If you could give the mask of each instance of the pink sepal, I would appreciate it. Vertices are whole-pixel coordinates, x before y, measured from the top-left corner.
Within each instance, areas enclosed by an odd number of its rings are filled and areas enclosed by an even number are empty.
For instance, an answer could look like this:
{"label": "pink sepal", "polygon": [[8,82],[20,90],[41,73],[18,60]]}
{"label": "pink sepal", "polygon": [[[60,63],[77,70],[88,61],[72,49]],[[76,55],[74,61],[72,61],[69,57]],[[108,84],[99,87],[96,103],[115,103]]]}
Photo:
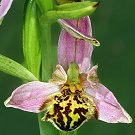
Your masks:
{"label": "pink sepal", "polygon": [[130,123],[132,122],[132,118],[130,116],[123,108],[118,102],[116,98],[114,96],[112,92],[108,90],[105,86],[99,83],[97,84],[98,88],[94,88],[86,87],[84,88],[85,94],[86,94],[91,97],[94,101],[94,102],[96,105],[99,112],[99,120],[100,120],[110,123],[120,123],[118,122],[125,123]]}
{"label": "pink sepal", "polygon": [[13,92],[11,96],[12,97],[10,97],[6,100],[4,104],[5,104],[6,107],[11,107],[20,109],[25,111],[39,113],[40,111],[38,110],[41,105],[46,98],[51,94],[59,91],[59,86],[57,86],[53,84],[47,83],[36,81],[34,82],[32,82],[25,84],[22,85],[15,90]]}
{"label": "pink sepal", "polygon": [[[67,71],[69,63],[73,61],[77,63],[80,69],[80,73],[84,72],[88,70],[89,70],[90,66],[91,55],[93,50],[93,45],[90,43],[83,41],[85,40],[78,39],[69,34],[66,30],[62,29],[59,40],[58,47],[58,63],[63,66],[66,71]],[[87,15],[86,17],[82,18],[77,21],[78,20],[65,20],[65,22],[70,22],[69,25],[69,26],[73,25],[72,26],[71,32],[73,28],[77,32],[83,31],[83,33],[87,34],[91,36],[92,36],[92,32],[90,19]],[[83,35],[82,32],[81,34]]]}

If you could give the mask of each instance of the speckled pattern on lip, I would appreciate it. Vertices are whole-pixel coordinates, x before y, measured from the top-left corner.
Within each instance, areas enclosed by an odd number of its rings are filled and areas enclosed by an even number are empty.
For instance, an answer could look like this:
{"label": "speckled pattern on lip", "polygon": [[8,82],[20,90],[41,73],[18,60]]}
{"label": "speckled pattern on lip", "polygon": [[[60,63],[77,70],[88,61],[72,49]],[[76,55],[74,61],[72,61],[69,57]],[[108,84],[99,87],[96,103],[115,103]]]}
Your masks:
{"label": "speckled pattern on lip", "polygon": [[[54,125],[54,126],[60,130],[67,131],[71,131],[76,129],[79,127],[92,116],[94,116],[97,120],[98,118],[98,111],[92,99],[86,95],[83,95],[83,89],[79,85],[72,82],[70,82],[70,83],[62,85],[61,89],[61,93],[57,94],[58,93],[51,95],[53,96],[48,97],[48,103],[47,102],[43,103],[40,109],[43,109],[43,107],[45,107],[45,104],[50,104],[50,106],[44,117],[41,119],[44,121],[51,121]],[[74,86],[72,85],[74,84]],[[53,101],[52,99],[53,97]],[[49,103],[50,101],[51,103]]]}

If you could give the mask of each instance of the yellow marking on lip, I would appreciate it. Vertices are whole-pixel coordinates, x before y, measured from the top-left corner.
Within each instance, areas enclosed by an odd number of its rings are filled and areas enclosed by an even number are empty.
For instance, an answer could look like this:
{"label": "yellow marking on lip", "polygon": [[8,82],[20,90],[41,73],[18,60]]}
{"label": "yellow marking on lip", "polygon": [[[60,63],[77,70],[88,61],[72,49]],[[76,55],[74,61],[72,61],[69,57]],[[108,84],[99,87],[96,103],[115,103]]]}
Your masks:
{"label": "yellow marking on lip", "polygon": [[[98,111],[94,102],[92,101],[94,100],[86,95],[83,95],[84,90],[83,89],[81,84],[79,83],[77,84],[74,82],[67,81],[66,83],[61,86],[61,93],[55,94],[54,93],[51,97],[50,95],[50,101],[49,99],[46,101],[49,101],[49,106],[47,106],[47,110],[48,110],[45,115],[41,120],[44,121],[48,121],[52,122],[54,126],[58,129],[66,132],[75,130],[78,128],[86,121],[92,116],[94,116],[97,120],[98,118]],[[42,111],[43,108],[46,108],[46,102],[40,107]]]}
{"label": "yellow marking on lip", "polygon": [[[57,98],[57,100],[53,101],[53,103],[52,105],[47,112],[45,116],[42,120],[47,120],[52,122],[55,126],[56,127],[60,130],[67,131],[71,131],[76,129],[82,125],[88,118],[94,114],[94,109],[96,109],[92,106],[96,104],[92,103],[91,104],[92,100],[90,100],[90,104],[85,102],[82,97],[76,96],[75,94],[71,94],[67,96],[63,95]],[[84,96],[84,98],[87,98],[87,96]]]}

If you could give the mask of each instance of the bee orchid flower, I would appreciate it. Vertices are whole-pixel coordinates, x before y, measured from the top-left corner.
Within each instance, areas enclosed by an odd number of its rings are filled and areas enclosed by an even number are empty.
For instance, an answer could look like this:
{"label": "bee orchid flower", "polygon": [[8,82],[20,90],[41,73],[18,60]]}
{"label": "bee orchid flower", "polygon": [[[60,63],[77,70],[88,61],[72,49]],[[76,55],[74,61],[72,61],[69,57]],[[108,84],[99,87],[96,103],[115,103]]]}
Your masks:
{"label": "bee orchid flower", "polygon": [[116,123],[120,122],[125,123],[131,123],[132,120],[128,113],[123,109],[114,96],[112,92],[111,92],[104,86],[100,83],[98,83],[98,78],[96,72],[97,66],[92,67],[92,69],[83,73],[79,73],[79,66],[75,62],[71,62],[68,69],[67,74],[61,65],[57,65],[57,69],[52,75],[52,79],[47,83],[36,81],[27,83],[22,85],[15,90],[13,92],[11,96],[4,103],[6,107],[11,107],[20,109],[26,111],[31,112],[38,113],[42,111],[46,111],[45,116],[40,120],[45,121],[51,121],[57,129],[64,131],[70,131],[74,130],[78,128],[86,121],[92,117],[94,117],[98,120],[101,120],[110,123]]}
{"label": "bee orchid flower", "polygon": [[[12,107],[20,109],[25,111],[37,113],[45,111],[45,116],[40,120],[44,121],[48,121],[52,122],[54,126],[58,129],[66,132],[75,130],[81,126],[84,122],[88,120],[92,117],[96,117],[96,120],[101,120],[110,123],[131,123],[132,119],[129,115],[118,102],[112,92],[107,89],[104,85],[100,83],[96,71],[99,66],[93,66],[90,70],[90,61],[93,48],[92,44],[88,43],[83,40],[73,37],[63,29],[59,39],[58,52],[58,64],[55,71],[52,75],[52,79],[50,79],[48,83],[37,81],[27,83],[22,85],[13,91],[12,95],[7,99],[4,103],[6,107]],[[90,21],[88,16],[78,20],[71,21],[76,26],[88,35],[92,36]]]}

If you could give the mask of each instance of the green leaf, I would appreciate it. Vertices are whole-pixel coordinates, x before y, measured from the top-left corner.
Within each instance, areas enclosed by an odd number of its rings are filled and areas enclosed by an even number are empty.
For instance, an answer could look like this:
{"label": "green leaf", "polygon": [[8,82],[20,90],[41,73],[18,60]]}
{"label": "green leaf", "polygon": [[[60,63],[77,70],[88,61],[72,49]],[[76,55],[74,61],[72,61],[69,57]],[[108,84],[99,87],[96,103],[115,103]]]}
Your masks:
{"label": "green leaf", "polygon": [[28,0],[30,1],[26,1],[25,8],[24,24],[23,27],[23,49],[24,55],[27,65],[27,66],[30,72],[31,71],[37,78],[41,78],[39,77],[40,73],[41,59],[41,48],[39,42],[39,28],[38,24],[37,11],[36,2],[33,0]]}
{"label": "green leaf", "polygon": [[79,19],[91,14],[95,11],[99,4],[98,2],[94,2],[86,1],[87,2],[83,2],[71,3],[65,4],[58,6],[57,6],[53,9],[55,10],[49,11],[45,14],[42,15],[41,19],[45,19],[46,18],[50,20],[55,19],[69,19],[74,20]]}
{"label": "green leaf", "polygon": [[12,60],[11,59],[4,56],[0,54],[0,70],[6,73],[17,77],[28,81],[38,81],[38,79],[29,71],[24,67],[18,63]]}

